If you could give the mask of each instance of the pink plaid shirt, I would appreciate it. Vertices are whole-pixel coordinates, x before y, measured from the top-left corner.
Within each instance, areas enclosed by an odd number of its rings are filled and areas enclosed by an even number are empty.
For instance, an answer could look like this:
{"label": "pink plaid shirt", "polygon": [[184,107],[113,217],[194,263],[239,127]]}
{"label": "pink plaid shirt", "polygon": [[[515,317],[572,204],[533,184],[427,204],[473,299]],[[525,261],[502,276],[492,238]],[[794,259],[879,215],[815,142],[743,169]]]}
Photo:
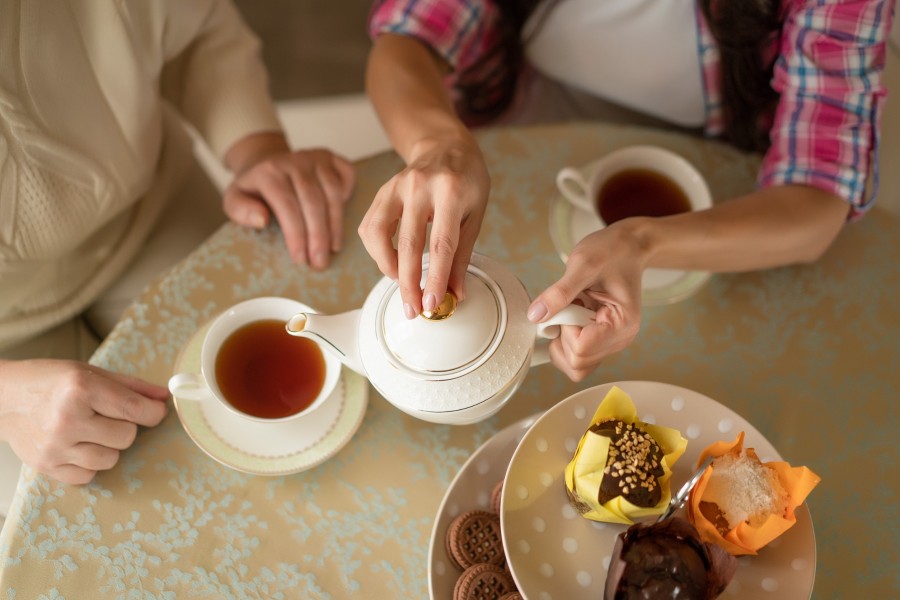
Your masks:
{"label": "pink plaid shirt", "polygon": [[[790,184],[805,184],[820,188],[849,200],[852,219],[869,209],[877,190],[877,153],[882,104],[888,94],[881,81],[895,0],[782,0],[783,25],[772,84],[781,97],[772,118],[771,146],[764,156],[757,183],[761,187]],[[491,0],[385,0],[374,7],[368,24],[371,37],[387,32],[415,37],[430,46],[458,73],[467,69],[495,42],[499,13]],[[723,120],[719,77],[720,65],[718,50],[699,8],[697,10],[698,54],[703,73],[706,132],[711,138],[721,134]],[[868,195],[865,188],[870,169],[873,174],[873,185]]]}

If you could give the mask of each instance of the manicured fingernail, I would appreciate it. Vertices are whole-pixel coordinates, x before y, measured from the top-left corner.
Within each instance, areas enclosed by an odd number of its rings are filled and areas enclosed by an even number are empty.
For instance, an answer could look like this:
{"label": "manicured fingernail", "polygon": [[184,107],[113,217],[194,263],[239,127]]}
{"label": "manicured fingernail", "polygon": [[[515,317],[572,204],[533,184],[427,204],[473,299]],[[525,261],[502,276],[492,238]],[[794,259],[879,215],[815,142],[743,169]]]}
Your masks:
{"label": "manicured fingernail", "polygon": [[536,302],[528,309],[527,317],[530,321],[534,322],[538,322],[546,316],[548,312],[546,305],[541,302]]}
{"label": "manicured fingernail", "polygon": [[407,303],[403,303],[403,312],[405,317],[409,320],[416,318],[416,314],[412,307]]}
{"label": "manicured fingernail", "polygon": [[433,311],[437,305],[435,294],[429,293],[424,296],[422,303],[424,311]]}

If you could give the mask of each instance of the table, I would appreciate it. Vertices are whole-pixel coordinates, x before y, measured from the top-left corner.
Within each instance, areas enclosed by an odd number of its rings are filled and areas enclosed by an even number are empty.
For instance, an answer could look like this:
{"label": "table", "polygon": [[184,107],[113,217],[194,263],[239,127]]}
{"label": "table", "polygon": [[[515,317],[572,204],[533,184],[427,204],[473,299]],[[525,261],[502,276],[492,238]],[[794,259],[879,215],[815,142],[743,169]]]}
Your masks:
{"label": "table", "polygon": [[[83,487],[65,486],[25,470],[19,494],[0,537],[2,593],[9,598],[427,598],[427,552],[432,522],[445,489],[465,459],[502,427],[555,404],[580,389],[611,381],[654,380],[691,388],[728,406],[754,424],[792,464],[809,466],[823,478],[808,500],[819,546],[815,597],[877,598],[899,593],[896,566],[898,393],[900,389],[897,299],[900,295],[900,219],[876,208],[866,218],[847,227],[827,255],[815,264],[747,274],[716,275],[694,296],[676,304],[645,308],[639,338],[581,383],[573,383],[550,366],[534,367],[509,406],[484,423],[461,427],[432,425],[403,415],[371,390],[367,413],[353,440],[329,461],[306,472],[271,478],[243,474],[220,465],[191,443],[173,409],[161,426],[143,431],[116,468]],[[277,229],[257,233],[227,224],[139,297],[92,359],[95,364],[162,384],[170,377],[179,351],[198,328],[223,309],[243,299],[265,295],[291,296],[330,314],[358,307],[380,276],[354,232],[377,188],[402,166],[396,154],[384,153],[358,162],[358,185],[347,216],[345,249],[327,272],[318,273],[291,265]],[[494,192],[476,250],[505,263],[535,296],[564,270],[547,233],[548,202],[555,197],[554,174],[565,164],[581,164],[618,146],[650,142],[679,151],[703,170],[717,199],[751,189],[757,160],[720,144],[647,129],[598,123],[575,123],[483,131],[479,138],[492,172]]]}

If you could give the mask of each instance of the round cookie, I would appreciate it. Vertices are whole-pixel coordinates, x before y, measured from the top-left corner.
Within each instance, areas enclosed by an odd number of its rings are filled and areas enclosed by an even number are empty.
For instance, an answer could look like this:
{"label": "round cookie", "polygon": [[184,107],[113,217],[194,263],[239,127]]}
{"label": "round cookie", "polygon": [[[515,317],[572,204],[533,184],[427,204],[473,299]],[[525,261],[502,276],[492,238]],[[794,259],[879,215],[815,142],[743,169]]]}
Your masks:
{"label": "round cookie", "polygon": [[498,599],[500,600],[524,600],[524,599],[520,592],[516,590],[505,594]]}
{"label": "round cookie", "polygon": [[501,535],[499,515],[485,510],[470,510],[460,514],[450,522],[446,539],[446,546],[448,558],[459,569],[464,570],[478,563],[489,563],[502,568],[505,564],[505,557]]}
{"label": "round cookie", "polygon": [[516,590],[515,583],[509,574],[499,566],[487,563],[479,563],[466,568],[456,582],[454,590],[454,600],[478,600],[486,598],[500,598]]}

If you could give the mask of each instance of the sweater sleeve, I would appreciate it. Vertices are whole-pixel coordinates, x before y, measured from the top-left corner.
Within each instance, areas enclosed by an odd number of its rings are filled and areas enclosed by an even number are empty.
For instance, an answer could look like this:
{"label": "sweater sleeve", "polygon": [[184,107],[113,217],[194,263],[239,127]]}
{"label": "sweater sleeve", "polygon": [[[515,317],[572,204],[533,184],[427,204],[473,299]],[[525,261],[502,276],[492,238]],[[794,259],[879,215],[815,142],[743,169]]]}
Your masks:
{"label": "sweater sleeve", "polygon": [[[877,152],[881,111],[887,92],[881,80],[886,58],[886,41],[891,21],[891,3],[883,0],[852,0],[826,3],[800,0],[790,3],[783,31],[779,58],[776,62],[773,84],[780,97],[771,132],[771,145],[762,164],[759,180],[760,185],[806,184],[823,189],[846,199],[851,205],[851,217],[859,216],[869,207],[877,187]],[[875,186],[867,193],[866,181],[871,170]]]}
{"label": "sweater sleeve", "polygon": [[174,103],[187,121],[192,124],[220,159],[235,142],[252,133],[282,130],[268,86],[268,75],[261,57],[261,42],[244,22],[239,12],[229,0],[211,2],[191,41],[167,63],[164,75],[166,96]]}

